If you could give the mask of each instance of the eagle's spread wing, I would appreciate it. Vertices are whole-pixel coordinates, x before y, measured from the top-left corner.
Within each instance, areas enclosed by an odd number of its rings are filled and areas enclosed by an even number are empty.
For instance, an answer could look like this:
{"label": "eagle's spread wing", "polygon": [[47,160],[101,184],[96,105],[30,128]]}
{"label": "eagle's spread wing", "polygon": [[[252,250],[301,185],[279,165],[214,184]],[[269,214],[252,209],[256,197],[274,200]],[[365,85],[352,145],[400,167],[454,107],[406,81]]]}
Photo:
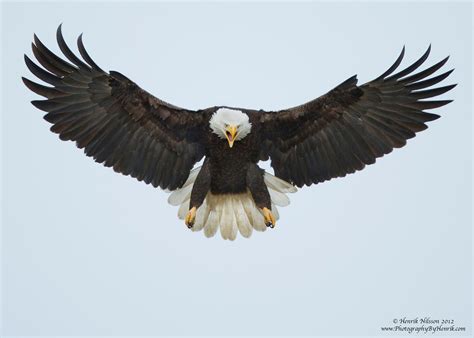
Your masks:
{"label": "eagle's spread wing", "polygon": [[47,98],[46,100],[32,101],[33,105],[46,112],[45,119],[52,124],[51,130],[59,135],[62,140],[72,140],[90,156],[100,163],[126,175],[130,175],[153,185],[172,190],[181,186],[185,181],[193,165],[204,156],[204,148],[198,141],[199,134],[208,120],[208,111],[191,111],[174,106],[158,99],[145,91],[120,73],[112,71],[108,73],[99,68],[86,52],[80,35],[78,42],[78,48],[84,62],[73,54],[65,42],[59,25],[57,32],[57,39],[60,49],[71,63],[60,58],[47,49],[36,36],[32,45],[33,53],[37,60],[46,70],[39,67],[25,55],[25,62],[30,71],[40,79],[54,86],[44,86],[23,78],[24,82],[29,89]]}
{"label": "eagle's spread wing", "polygon": [[379,157],[405,145],[407,139],[414,137],[416,133],[427,128],[425,123],[440,117],[423,110],[440,107],[452,101],[446,100],[423,100],[445,93],[456,85],[427,89],[445,79],[452,71],[426,79],[446,63],[447,58],[419,73],[412,74],[427,58],[430,52],[429,47],[422,57],[410,66],[391,76],[401,63],[404,53],[404,48],[394,64],[384,73],[376,79],[361,86],[357,86],[357,77],[353,76],[326,94],[305,104],[289,109],[272,112],[262,112],[261,118],[264,141],[262,159],[271,158],[271,164],[277,176],[298,186],[309,185],[345,175],[363,169],[366,164],[372,164]]}

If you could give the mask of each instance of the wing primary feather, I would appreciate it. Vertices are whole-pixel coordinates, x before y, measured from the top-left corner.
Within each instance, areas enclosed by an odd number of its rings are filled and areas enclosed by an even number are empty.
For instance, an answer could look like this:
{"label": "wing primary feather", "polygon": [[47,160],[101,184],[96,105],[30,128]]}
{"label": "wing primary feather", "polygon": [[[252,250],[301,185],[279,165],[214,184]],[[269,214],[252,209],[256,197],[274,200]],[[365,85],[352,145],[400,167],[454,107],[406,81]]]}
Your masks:
{"label": "wing primary feather", "polygon": [[37,65],[25,54],[24,56],[24,60],[27,67],[32,73],[40,79],[46,82],[55,86],[59,86],[62,83],[60,78],[53,74],[43,69]]}
{"label": "wing primary feather", "polygon": [[[406,144],[404,137],[395,130],[387,126],[379,120],[375,118],[372,116],[367,116],[366,118],[368,123],[373,127],[373,129],[381,133],[382,133],[392,141],[392,146],[396,148],[399,148]],[[382,153],[376,153],[375,158],[379,157]]]}
{"label": "wing primary feather", "polygon": [[431,43],[428,48],[424,54],[415,62],[411,65],[405,69],[391,76],[386,78],[386,80],[395,79],[397,79],[407,75],[411,73],[418,68],[419,68],[419,66],[425,62],[429,55],[431,50]]}
{"label": "wing primary feather", "polygon": [[34,55],[38,62],[46,69],[55,75],[63,77],[69,74],[69,73],[63,70],[51,63],[51,61],[46,58],[37,47],[34,43],[31,43],[31,47]]}
{"label": "wing primary feather", "polygon": [[442,81],[450,75],[454,70],[455,69],[452,69],[442,74],[432,78],[410,84],[405,86],[406,89],[413,90],[421,89],[432,86]]}
{"label": "wing primary feather", "polygon": [[390,116],[395,119],[413,122],[418,123],[423,123],[435,120],[440,116],[435,114],[430,113],[422,112],[416,109],[402,107],[402,109],[398,106],[395,105],[383,104],[376,109]]}
{"label": "wing primary feather", "polygon": [[61,23],[58,27],[56,37],[57,35],[57,41],[60,48],[64,55],[73,63],[77,66],[82,69],[89,70],[91,70],[90,66],[85,63],[78,58],[70,49],[66,43],[62,34],[62,25]]}
{"label": "wing primary feather", "polygon": [[409,104],[409,107],[411,107],[422,110],[427,109],[432,109],[441,107],[452,102],[454,100],[436,100],[434,101],[419,101]]}
{"label": "wing primary feather", "polygon": [[100,72],[104,72],[105,73],[92,59],[87,52],[84,46],[82,36],[84,35],[81,33],[78,38],[77,42],[79,51],[83,59],[94,69]]}
{"label": "wing primary feather", "polygon": [[367,114],[366,118],[372,123],[377,125],[383,132],[392,136],[396,137],[401,140],[410,138],[414,137],[414,133],[397,123],[393,120],[382,114],[376,114],[375,112],[371,112],[371,114]]}
{"label": "wing primary feather", "polygon": [[393,118],[393,116],[387,115],[382,111],[378,109],[374,109],[370,113],[370,117],[376,119],[387,127],[401,135],[405,139],[414,138],[415,134],[411,129],[411,128],[406,125],[407,123],[403,121],[399,120]]}
{"label": "wing primary feather", "polygon": [[61,105],[56,102],[54,102],[50,100],[34,100],[30,102],[37,108],[43,111],[48,112],[55,110],[59,107],[59,108],[68,106],[65,104]]}
{"label": "wing primary feather", "polygon": [[369,164],[374,163],[376,157],[380,156],[387,148],[391,148],[392,143],[391,139],[379,131],[373,128],[369,129],[369,124],[366,116],[358,118],[354,114],[355,108],[350,108],[351,114],[344,115],[344,121],[348,127],[354,132],[353,135],[358,138],[366,151],[364,152],[365,158],[364,163]]}
{"label": "wing primary feather", "polygon": [[449,56],[439,62],[423,71],[405,78],[400,79],[399,81],[404,85],[412,83],[422,79],[432,74],[442,67],[448,60]]}
{"label": "wing primary feather", "polygon": [[370,82],[374,82],[382,80],[389,75],[395,71],[398,67],[403,59],[405,51],[405,47],[404,45],[400,54],[392,66],[386,71],[381,75],[372,81]]}
{"label": "wing primary feather", "polygon": [[413,92],[409,95],[417,99],[421,99],[430,98],[436,96],[441,95],[456,87],[457,83],[452,85],[444,86],[442,87],[425,90],[414,92]]}
{"label": "wing primary feather", "polygon": [[49,87],[41,85],[30,80],[24,77],[21,78],[23,82],[29,89],[38,94],[49,99],[56,98],[62,96],[67,95],[52,87]]}
{"label": "wing primary feather", "polygon": [[74,72],[77,68],[75,67],[71,64],[62,59],[52,52],[43,44],[37,36],[38,35],[34,34],[34,41],[36,46],[41,53],[47,58],[50,63],[59,68],[65,72],[69,73]]}

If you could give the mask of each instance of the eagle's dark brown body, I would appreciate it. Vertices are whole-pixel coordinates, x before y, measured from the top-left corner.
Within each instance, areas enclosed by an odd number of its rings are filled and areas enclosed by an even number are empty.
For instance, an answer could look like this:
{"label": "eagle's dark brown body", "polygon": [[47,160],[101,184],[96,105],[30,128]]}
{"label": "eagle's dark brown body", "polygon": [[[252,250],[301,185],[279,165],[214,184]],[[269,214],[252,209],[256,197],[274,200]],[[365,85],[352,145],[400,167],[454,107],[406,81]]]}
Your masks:
{"label": "eagle's dark brown body", "polygon": [[[271,208],[271,203],[269,194],[266,186],[263,181],[263,170],[259,168],[257,164],[260,159],[261,147],[260,133],[257,122],[258,118],[258,112],[238,109],[247,113],[251,124],[256,126],[252,128],[251,133],[241,140],[235,143],[232,148],[218,136],[211,132],[206,133],[205,150],[206,159],[199,175],[193,187],[193,193],[191,196],[191,205],[201,205],[208,191],[214,194],[237,194],[246,192],[248,188],[253,196],[257,205],[263,207]],[[216,107],[216,112],[220,107]]]}
{"label": "eagle's dark brown body", "polygon": [[[212,178],[211,183],[211,191],[214,193],[240,193],[245,191],[247,187],[246,182],[246,175],[250,164],[255,164],[259,161],[260,143],[260,134],[258,128],[258,124],[255,124],[250,134],[241,140],[235,143],[231,149],[228,144],[215,134],[211,132],[207,133],[206,152],[206,156],[209,160],[210,169]],[[248,114],[252,123],[253,114]]]}

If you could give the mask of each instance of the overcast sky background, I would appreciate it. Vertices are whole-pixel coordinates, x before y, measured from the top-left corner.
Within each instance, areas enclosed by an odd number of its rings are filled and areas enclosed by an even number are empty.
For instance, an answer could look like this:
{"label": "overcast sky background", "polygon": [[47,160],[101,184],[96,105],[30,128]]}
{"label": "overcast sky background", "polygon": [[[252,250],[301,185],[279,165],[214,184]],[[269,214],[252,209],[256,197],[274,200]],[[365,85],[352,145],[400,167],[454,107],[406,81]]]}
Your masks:
{"label": "overcast sky background", "polygon": [[[430,316],[437,319],[450,319],[471,331],[472,280],[471,231],[472,25],[470,4],[417,3],[381,4],[368,3],[232,4],[176,4],[132,3],[108,4],[4,3],[2,15],[3,70],[2,133],[3,186],[2,195],[2,301],[3,335],[249,335],[378,335],[382,326],[391,326],[394,318]],[[445,96],[455,102],[435,112],[443,116],[405,146],[357,174],[301,190],[291,197],[291,206],[280,209],[281,218],[275,229],[230,242],[190,232],[176,216],[177,209],[167,204],[167,194],[95,163],[72,143],[61,142],[29,101],[39,98],[23,86],[20,76],[32,78],[23,62],[23,52],[31,56],[30,44],[34,32],[56,53],[55,30],[62,21],[65,38],[73,48],[75,39],[82,31],[88,52],[102,68],[118,70],[155,95],[171,103],[190,108],[224,105],[280,110],[315,98],[356,73],[361,84],[385,72],[406,44],[405,66],[417,59],[432,43],[432,52],[427,66],[451,55],[445,69],[457,68],[446,83],[460,84]]]}

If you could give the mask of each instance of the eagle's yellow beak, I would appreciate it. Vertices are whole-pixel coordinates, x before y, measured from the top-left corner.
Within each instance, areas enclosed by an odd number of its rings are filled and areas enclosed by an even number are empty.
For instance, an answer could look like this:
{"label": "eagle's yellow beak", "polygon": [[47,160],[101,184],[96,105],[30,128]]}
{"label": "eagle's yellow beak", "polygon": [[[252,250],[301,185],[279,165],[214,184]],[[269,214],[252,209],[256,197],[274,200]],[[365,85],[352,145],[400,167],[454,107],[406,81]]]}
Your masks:
{"label": "eagle's yellow beak", "polygon": [[237,127],[235,126],[230,125],[226,127],[226,137],[228,141],[230,149],[231,147],[232,149],[235,139],[235,137],[237,133]]}

